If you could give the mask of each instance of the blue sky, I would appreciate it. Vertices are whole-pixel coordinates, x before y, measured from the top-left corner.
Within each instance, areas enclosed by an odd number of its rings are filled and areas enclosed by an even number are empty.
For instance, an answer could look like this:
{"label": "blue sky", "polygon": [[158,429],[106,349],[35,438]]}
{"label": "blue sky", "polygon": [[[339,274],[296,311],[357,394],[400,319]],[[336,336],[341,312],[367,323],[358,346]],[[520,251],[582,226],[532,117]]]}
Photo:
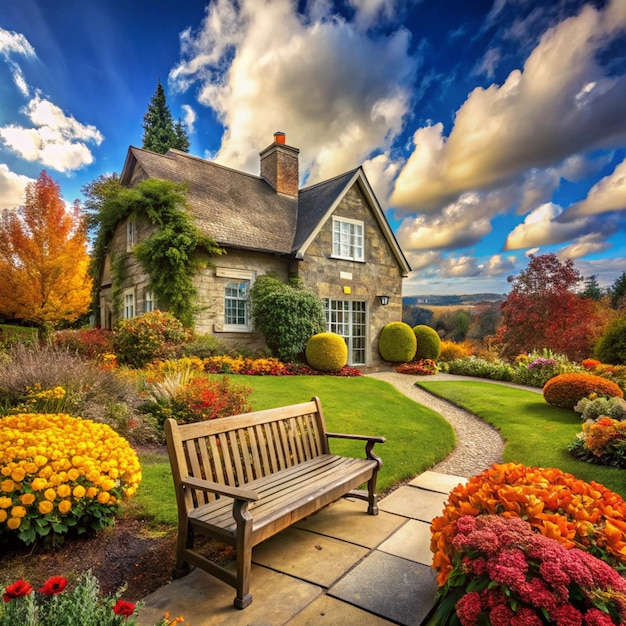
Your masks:
{"label": "blue sky", "polygon": [[101,174],[121,171],[129,144],[141,147],[143,117],[160,78],[173,114],[187,124],[192,154],[258,175],[258,153],[271,142],[274,131],[285,131],[288,144],[300,148],[300,169],[304,185],[329,178],[362,164],[414,271],[404,283],[404,295],[508,292],[507,278],[527,266],[529,254],[553,253],[571,259],[584,276],[596,275],[601,286],[609,286],[626,268],[626,0],[583,2],[579,0],[412,0],[300,0],[221,0],[147,1],[22,0],[3,5],[0,15],[0,209],[21,205],[25,185],[45,169],[60,184],[65,200],[81,199],[81,187]]}

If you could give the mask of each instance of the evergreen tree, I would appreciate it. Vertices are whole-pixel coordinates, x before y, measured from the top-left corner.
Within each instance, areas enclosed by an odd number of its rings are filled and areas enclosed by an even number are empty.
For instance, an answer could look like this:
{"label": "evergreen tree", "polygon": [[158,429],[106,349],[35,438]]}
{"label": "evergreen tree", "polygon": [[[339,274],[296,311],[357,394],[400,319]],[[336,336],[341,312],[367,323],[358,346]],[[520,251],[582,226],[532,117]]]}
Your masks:
{"label": "evergreen tree", "polygon": [[175,148],[187,152],[189,147],[189,141],[181,120],[175,126],[171,112],[167,104],[165,92],[159,78],[156,89],[144,118],[143,127],[144,131],[142,148],[163,154],[171,148]]}
{"label": "evergreen tree", "polygon": [[584,287],[579,296],[586,298],[590,298],[596,301],[600,301],[602,297],[602,291],[598,283],[596,275],[592,275],[585,280]]}
{"label": "evergreen tree", "polygon": [[185,152],[189,151],[190,144],[188,136],[185,127],[180,118],[178,120],[174,127],[175,137],[176,135],[176,141],[171,147],[179,150]]}
{"label": "evergreen tree", "polygon": [[626,306],[626,272],[622,272],[622,274],[618,277],[609,290],[611,297],[611,306],[615,309],[620,309]]}

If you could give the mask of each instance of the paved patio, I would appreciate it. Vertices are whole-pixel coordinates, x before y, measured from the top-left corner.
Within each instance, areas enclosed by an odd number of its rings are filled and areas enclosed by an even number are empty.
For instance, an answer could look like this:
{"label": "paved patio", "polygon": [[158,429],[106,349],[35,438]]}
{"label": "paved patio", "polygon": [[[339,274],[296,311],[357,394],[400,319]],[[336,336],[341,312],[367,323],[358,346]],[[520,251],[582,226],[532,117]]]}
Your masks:
{"label": "paved patio", "polygon": [[355,624],[362,626],[393,624],[416,626],[424,623],[433,607],[436,588],[435,575],[430,566],[430,520],[441,513],[449,491],[467,478],[427,471],[380,501],[380,514],[376,517],[365,514],[365,503],[356,499],[343,499],[287,529],[254,549],[251,584],[253,603],[242,612],[233,607],[234,589],[200,570],[164,586],[147,597],[138,622],[142,626],[152,625],[168,610],[173,618],[181,614],[191,626],[227,625],[238,626],[312,626],[320,624],[348,626]]}

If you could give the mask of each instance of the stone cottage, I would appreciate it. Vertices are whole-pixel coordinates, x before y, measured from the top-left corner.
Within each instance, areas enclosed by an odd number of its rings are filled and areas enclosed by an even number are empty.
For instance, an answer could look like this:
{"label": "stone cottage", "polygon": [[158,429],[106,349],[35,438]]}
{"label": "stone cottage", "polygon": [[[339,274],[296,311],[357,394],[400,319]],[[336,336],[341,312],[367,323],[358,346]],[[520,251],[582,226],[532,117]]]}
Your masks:
{"label": "stone cottage", "polygon": [[[130,146],[121,176],[121,184],[130,187],[149,177],[186,184],[189,208],[199,228],[225,250],[226,254],[211,259],[212,264],[195,276],[200,311],[194,324],[198,334],[212,334],[225,344],[263,347],[263,335],[253,328],[250,316],[249,289],[257,277],[272,271],[283,280],[298,276],[307,289],[317,294],[324,302],[328,328],[344,337],[349,347],[349,364],[355,366],[375,366],[381,362],[377,348],[378,336],[384,324],[401,319],[402,281],[410,269],[361,166],[324,182],[299,189],[299,149],[286,145],[284,133],[275,133],[273,142],[260,153],[260,176],[250,175],[173,149],[162,155]],[[148,277],[130,253],[120,288],[122,295],[120,310],[114,310],[110,256],[132,252],[133,246],[151,233],[149,227],[138,218],[118,224],[101,278],[100,317],[103,326],[159,308],[148,288]]]}

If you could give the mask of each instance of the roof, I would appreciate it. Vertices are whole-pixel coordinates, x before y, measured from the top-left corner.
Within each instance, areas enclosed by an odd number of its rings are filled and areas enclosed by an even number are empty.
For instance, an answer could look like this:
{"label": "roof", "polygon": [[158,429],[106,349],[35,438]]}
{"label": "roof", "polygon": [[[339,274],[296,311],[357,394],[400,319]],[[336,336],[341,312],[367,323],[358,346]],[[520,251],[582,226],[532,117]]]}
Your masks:
{"label": "roof", "polygon": [[373,212],[404,275],[408,274],[410,268],[399,246],[361,167],[314,185],[301,189],[297,198],[277,193],[263,178],[242,172],[172,149],[164,155],[130,146],[121,177],[121,184],[130,186],[146,178],[157,178],[187,185],[189,207],[203,233],[215,240],[220,246],[256,250],[302,258],[307,248],[347,192],[354,184],[358,184]]}

